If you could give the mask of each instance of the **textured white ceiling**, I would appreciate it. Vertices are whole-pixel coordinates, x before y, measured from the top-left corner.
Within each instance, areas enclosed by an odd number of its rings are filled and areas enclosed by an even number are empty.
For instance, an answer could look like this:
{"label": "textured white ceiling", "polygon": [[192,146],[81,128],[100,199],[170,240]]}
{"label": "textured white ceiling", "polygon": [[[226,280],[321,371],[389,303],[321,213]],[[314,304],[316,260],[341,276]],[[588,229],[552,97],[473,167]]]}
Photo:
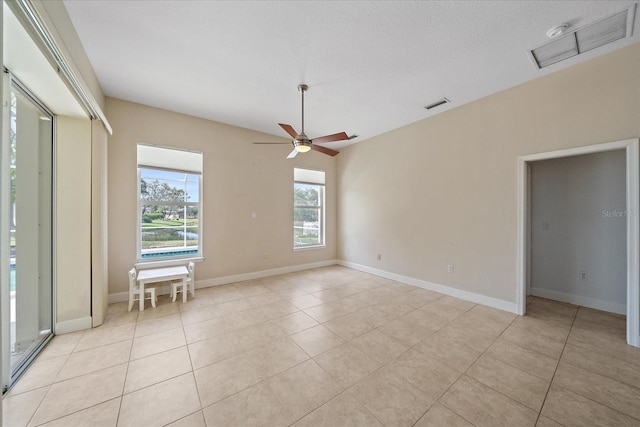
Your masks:
{"label": "textured white ceiling", "polygon": [[[527,51],[547,42],[546,30],[565,21],[577,28],[634,5],[633,1],[239,1],[64,1],[103,89],[110,96],[286,137],[276,123],[288,123],[300,132],[300,98],[296,88],[299,83],[307,83],[305,131],[310,138],[342,131],[360,135],[357,142],[597,56],[640,40],[635,30],[634,36],[541,70],[536,69]],[[445,96],[453,102],[430,113],[422,107]],[[348,143],[329,143],[329,148],[339,148]]]}

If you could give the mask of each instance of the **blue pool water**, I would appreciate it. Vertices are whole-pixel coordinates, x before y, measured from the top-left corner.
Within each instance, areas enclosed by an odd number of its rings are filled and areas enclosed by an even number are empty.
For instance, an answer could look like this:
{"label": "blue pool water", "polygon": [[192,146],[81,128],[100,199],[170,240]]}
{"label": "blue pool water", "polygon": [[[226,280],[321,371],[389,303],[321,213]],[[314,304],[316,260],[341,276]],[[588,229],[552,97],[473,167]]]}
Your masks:
{"label": "blue pool water", "polygon": [[179,251],[170,251],[151,253],[146,253],[141,255],[142,259],[148,259],[161,258],[177,256],[190,255],[194,255],[199,252],[196,250],[181,250]]}

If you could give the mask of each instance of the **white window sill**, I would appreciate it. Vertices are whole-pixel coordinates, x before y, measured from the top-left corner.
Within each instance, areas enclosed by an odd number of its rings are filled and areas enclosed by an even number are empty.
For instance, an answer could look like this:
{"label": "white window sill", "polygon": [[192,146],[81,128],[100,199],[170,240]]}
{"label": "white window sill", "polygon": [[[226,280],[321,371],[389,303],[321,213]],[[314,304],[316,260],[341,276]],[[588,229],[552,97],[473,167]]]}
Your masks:
{"label": "white window sill", "polygon": [[313,245],[315,246],[310,246],[294,247],[293,249],[294,253],[296,251],[302,251],[318,249],[325,249],[326,247],[326,245]]}
{"label": "white window sill", "polygon": [[138,260],[135,265],[136,269],[142,268],[167,267],[171,266],[184,265],[191,261],[197,263],[204,261],[205,258],[201,256],[196,256],[192,257],[177,258],[162,260]]}

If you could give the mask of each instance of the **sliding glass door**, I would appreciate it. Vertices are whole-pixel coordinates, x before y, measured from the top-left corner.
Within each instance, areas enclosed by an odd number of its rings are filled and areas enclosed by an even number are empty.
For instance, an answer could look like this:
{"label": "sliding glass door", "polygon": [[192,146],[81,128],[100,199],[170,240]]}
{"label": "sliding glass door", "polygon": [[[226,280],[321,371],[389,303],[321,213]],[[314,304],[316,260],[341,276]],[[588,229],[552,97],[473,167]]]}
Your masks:
{"label": "sliding glass door", "polygon": [[[2,178],[0,190],[3,198],[2,209],[2,259],[3,341],[3,379],[14,381],[51,336],[53,328],[52,255],[53,127],[54,121],[53,115],[24,87],[17,80],[5,77],[5,100],[4,104],[5,124],[9,121],[2,143]],[[5,389],[11,384],[2,384]]]}

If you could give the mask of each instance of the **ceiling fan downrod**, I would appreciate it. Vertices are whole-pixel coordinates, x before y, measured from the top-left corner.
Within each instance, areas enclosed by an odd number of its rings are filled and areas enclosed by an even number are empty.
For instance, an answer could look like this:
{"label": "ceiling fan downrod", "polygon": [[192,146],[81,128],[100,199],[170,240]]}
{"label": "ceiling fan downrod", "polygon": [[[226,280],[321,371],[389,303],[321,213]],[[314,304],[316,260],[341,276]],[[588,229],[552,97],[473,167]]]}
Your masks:
{"label": "ceiling fan downrod", "polygon": [[305,93],[308,89],[308,85],[304,84],[300,84],[299,86],[298,84],[298,90],[301,94],[302,106],[301,111],[302,121],[301,125],[302,128],[300,136],[306,138],[304,122],[304,95]]}

